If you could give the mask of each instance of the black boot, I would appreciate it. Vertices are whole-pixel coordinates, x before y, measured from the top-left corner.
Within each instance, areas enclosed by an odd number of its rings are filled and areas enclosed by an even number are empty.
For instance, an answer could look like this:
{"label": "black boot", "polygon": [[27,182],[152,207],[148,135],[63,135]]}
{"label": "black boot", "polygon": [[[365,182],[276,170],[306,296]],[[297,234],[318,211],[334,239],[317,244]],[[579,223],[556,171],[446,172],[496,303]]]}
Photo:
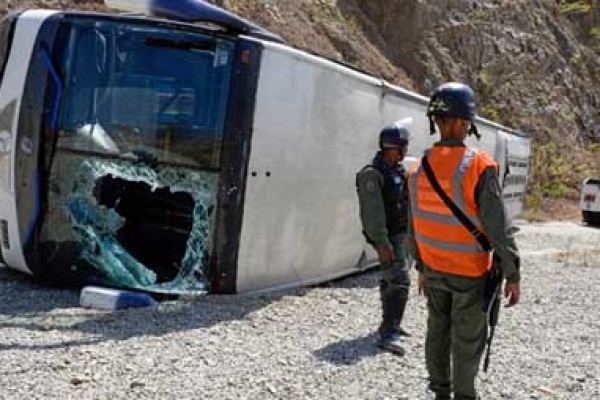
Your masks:
{"label": "black boot", "polygon": [[396,355],[401,356],[405,355],[405,350],[403,346],[402,347],[402,342],[398,334],[388,333],[380,333],[379,338],[377,342],[377,346],[382,349],[390,352]]}
{"label": "black boot", "polygon": [[404,355],[405,351],[401,344],[401,336],[411,336],[400,326],[408,298],[408,289],[400,288],[390,288],[386,281],[381,281],[380,289],[382,304],[382,322],[379,328],[379,339],[377,343],[378,347],[391,352],[400,356]]}

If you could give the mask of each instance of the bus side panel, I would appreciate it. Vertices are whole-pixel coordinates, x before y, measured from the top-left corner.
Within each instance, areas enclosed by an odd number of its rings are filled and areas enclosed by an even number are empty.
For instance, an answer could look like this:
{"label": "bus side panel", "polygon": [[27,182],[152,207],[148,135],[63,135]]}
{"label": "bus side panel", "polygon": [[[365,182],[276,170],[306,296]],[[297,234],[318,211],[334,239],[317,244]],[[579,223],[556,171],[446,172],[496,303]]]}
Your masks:
{"label": "bus side panel", "polygon": [[[426,110],[427,102],[404,96],[394,92],[385,94],[384,99],[385,99],[382,125],[393,123],[399,121],[401,125],[409,129],[411,136],[406,156],[404,162],[405,167],[410,168],[413,162],[422,156],[425,150],[432,146],[435,141],[440,137],[429,134],[429,121],[426,115]],[[373,150],[376,149],[377,143],[373,142]]]}
{"label": "bus side panel", "polygon": [[[238,261],[237,290],[242,292],[313,283],[344,275],[377,262],[376,255],[365,242],[361,232],[355,183],[355,173],[371,160],[377,148],[378,131],[385,125],[401,122],[410,129],[412,136],[405,162],[407,168],[440,137],[430,134],[430,126],[426,115],[427,99],[366,75],[317,57],[278,45],[265,45],[260,73]],[[482,138],[469,137],[467,144],[493,155],[504,170],[507,163],[519,181],[508,184],[516,199],[507,208],[511,217],[520,212],[525,188],[523,181],[528,171],[529,139],[508,132],[505,139],[499,136],[501,126],[479,118],[476,123]]]}
{"label": "bus side panel", "polygon": [[[387,91],[385,96],[384,111],[382,120],[387,124],[397,121],[402,125],[408,128],[411,133],[411,137],[407,154],[404,163],[407,168],[417,159],[440,138],[439,133],[431,136],[429,119],[426,115],[428,101],[420,96],[412,95],[409,96],[399,91]],[[480,140],[473,136],[467,137],[467,144],[472,147],[486,152],[496,159],[502,167],[503,163],[500,149],[498,149],[499,143],[497,128],[493,127],[481,120],[477,120],[475,123],[481,136]]]}
{"label": "bus side panel", "polygon": [[27,273],[31,273],[25,261],[22,249],[23,238],[19,228],[18,213],[15,192],[15,154],[18,147],[23,145],[17,136],[17,127],[19,123],[18,112],[21,107],[21,97],[23,92],[29,64],[37,35],[44,20],[55,12],[48,11],[30,11],[22,14],[18,19],[13,38],[14,45],[11,52],[5,69],[2,86],[0,92],[0,111],[2,126],[0,127],[3,135],[10,137],[8,151],[3,153],[1,157],[11,161],[2,160],[1,163],[9,163],[9,168],[3,164],[2,179],[0,179],[0,219],[2,223],[2,250],[5,262],[9,266]]}
{"label": "bus side panel", "polygon": [[529,170],[530,141],[527,138],[510,133],[498,128],[498,126],[479,122],[476,124],[482,137],[478,140],[472,137],[466,141],[471,146],[485,151],[492,156],[499,163],[499,177],[503,193],[503,198],[505,205],[508,219],[511,221],[522,211]]}
{"label": "bus side panel", "polygon": [[[44,268],[40,255],[38,239],[41,222],[43,218],[42,211],[44,207],[42,203],[46,200],[48,173],[45,169],[44,156],[45,140],[51,142],[56,134],[55,126],[58,116],[61,84],[57,85],[51,78],[50,68],[55,69],[50,53],[42,54],[51,48],[59,23],[58,19],[48,18],[41,27],[34,48],[22,97],[22,105],[19,115],[17,144],[15,155],[14,187],[16,202],[18,206],[17,213],[22,249],[28,269],[37,277]],[[58,77],[59,71],[54,71]],[[46,96],[39,95],[46,92]]]}
{"label": "bus side panel", "polygon": [[529,138],[503,133],[507,136],[508,175],[504,183],[503,190],[504,200],[509,218],[514,219],[522,212],[527,188],[530,169],[531,142]]}
{"label": "bus side panel", "polygon": [[249,163],[244,212],[238,261],[238,291],[243,292],[322,281],[351,272],[363,258],[365,244],[361,232],[355,183],[355,173],[372,158],[382,120],[381,89],[376,79],[359,79],[314,57],[266,48],[263,54],[257,97],[251,153]]}
{"label": "bus side panel", "polygon": [[469,136],[466,141],[466,144],[471,147],[477,149],[487,152],[490,155],[495,158],[497,151],[497,129],[475,121],[475,124],[482,138],[478,139],[474,136]]}

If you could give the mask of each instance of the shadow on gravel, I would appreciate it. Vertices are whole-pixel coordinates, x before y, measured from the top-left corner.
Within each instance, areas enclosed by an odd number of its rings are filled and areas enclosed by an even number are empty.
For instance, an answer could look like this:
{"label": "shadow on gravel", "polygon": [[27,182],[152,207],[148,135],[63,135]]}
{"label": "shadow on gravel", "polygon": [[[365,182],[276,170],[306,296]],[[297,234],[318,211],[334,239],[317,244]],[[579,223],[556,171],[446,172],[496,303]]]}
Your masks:
{"label": "shadow on gravel", "polygon": [[357,338],[349,340],[342,340],[338,342],[330,344],[323,348],[313,352],[314,356],[324,361],[337,365],[345,365],[347,366],[355,364],[365,358],[374,356],[382,352],[384,352],[375,346],[376,337],[376,333],[372,333],[367,336]]}
{"label": "shadow on gravel", "polygon": [[[162,302],[160,307],[117,310],[110,312],[80,308],[79,303],[79,290],[48,287],[37,284],[28,276],[0,267],[0,291],[2,298],[0,305],[0,330],[17,330],[6,335],[7,340],[0,344],[0,351],[18,349],[35,351],[42,349],[69,348],[99,343],[106,341],[122,341],[141,336],[162,336],[175,332],[207,328],[228,321],[244,319],[251,313],[281,300],[285,297],[305,295],[315,287],[356,288],[354,287],[371,288],[378,286],[378,274],[373,270],[320,285],[263,294],[247,295],[209,295],[194,299]],[[351,341],[337,343],[319,351],[320,357],[335,363],[353,363],[378,352],[373,346],[373,338],[369,336]],[[31,335],[18,331],[50,332],[47,342],[42,335],[31,341]]]}
{"label": "shadow on gravel", "polygon": [[[124,341],[135,337],[162,336],[177,332],[207,328],[223,322],[243,319],[253,311],[279,300],[281,298],[271,296],[267,299],[218,296],[218,298],[208,296],[200,300],[163,302],[160,307],[129,309],[107,312],[78,308],[76,294],[72,302],[66,306],[64,302],[51,302],[37,311],[24,311],[24,307],[17,307],[24,312],[19,314],[5,304],[0,310],[0,330],[16,329],[17,333],[10,333],[11,340],[0,343],[0,350],[37,350],[78,347],[110,341]],[[18,334],[18,330],[49,332],[48,340],[38,337],[34,342],[29,334]],[[2,298],[9,304],[15,297]]]}
{"label": "shadow on gravel", "polygon": [[379,266],[365,270],[359,271],[353,274],[330,281],[315,285],[312,287],[331,287],[348,289],[359,288],[371,289],[379,286],[379,276],[380,278]]}
{"label": "shadow on gravel", "polygon": [[78,303],[78,292],[71,289],[60,289],[47,287],[37,284],[30,276],[0,266],[0,294],[2,301],[0,301],[0,316],[17,316],[30,315],[57,309],[72,307]]}
{"label": "shadow on gravel", "polygon": [[[109,312],[80,308],[79,303],[79,291],[51,288],[38,285],[26,276],[0,267],[0,331],[4,332],[4,339],[0,345],[0,351],[11,350],[36,350],[79,347],[109,341],[123,341],[134,337],[149,336],[161,336],[182,331],[207,328],[223,322],[244,319],[251,313],[289,296],[300,296],[307,293],[311,288],[289,290],[257,295],[209,295],[195,299],[162,302],[159,307],[126,309]],[[25,332],[49,332],[46,340],[43,335],[32,335]]]}

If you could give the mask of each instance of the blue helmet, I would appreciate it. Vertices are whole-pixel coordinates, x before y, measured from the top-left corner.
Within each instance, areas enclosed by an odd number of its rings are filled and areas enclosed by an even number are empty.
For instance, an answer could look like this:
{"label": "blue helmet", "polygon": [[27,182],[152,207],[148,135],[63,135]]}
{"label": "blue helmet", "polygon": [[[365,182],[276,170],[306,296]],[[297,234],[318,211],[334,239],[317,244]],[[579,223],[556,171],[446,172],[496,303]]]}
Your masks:
{"label": "blue helmet", "polygon": [[[433,122],[433,117],[437,116],[446,117],[459,118],[473,122],[476,114],[476,105],[474,92],[469,86],[461,83],[453,82],[449,82],[441,85],[435,89],[430,99],[427,110],[427,115],[430,119],[431,125],[431,133],[435,134],[435,126]],[[474,135],[480,137],[474,124],[472,124],[469,133]]]}
{"label": "blue helmet", "polygon": [[390,125],[383,128],[380,133],[379,138],[379,145],[380,149],[387,149],[400,148],[407,145],[410,138],[410,132],[404,127],[399,126],[395,125]]}

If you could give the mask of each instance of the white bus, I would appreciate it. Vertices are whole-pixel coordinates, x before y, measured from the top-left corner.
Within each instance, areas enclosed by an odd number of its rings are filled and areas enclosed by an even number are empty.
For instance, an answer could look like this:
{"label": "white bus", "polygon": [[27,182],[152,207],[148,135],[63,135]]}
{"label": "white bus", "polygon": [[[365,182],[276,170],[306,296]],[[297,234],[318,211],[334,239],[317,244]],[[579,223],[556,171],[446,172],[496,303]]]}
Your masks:
{"label": "white bus", "polygon": [[[350,67],[289,47],[277,36],[205,2],[190,0],[140,7],[141,2],[109,1],[146,15],[30,10],[8,16],[0,26],[0,262],[42,280],[73,285],[96,284],[169,293],[193,292],[236,293],[319,283],[375,265],[377,259],[362,237],[355,188],[355,173],[373,157],[380,128],[400,119],[411,121],[412,140],[407,163],[416,158],[433,142],[425,112],[428,99]],[[483,139],[470,143],[491,153],[501,165],[505,199],[511,216],[517,214],[522,206],[529,168],[530,139],[519,133],[480,118],[476,121]]]}

